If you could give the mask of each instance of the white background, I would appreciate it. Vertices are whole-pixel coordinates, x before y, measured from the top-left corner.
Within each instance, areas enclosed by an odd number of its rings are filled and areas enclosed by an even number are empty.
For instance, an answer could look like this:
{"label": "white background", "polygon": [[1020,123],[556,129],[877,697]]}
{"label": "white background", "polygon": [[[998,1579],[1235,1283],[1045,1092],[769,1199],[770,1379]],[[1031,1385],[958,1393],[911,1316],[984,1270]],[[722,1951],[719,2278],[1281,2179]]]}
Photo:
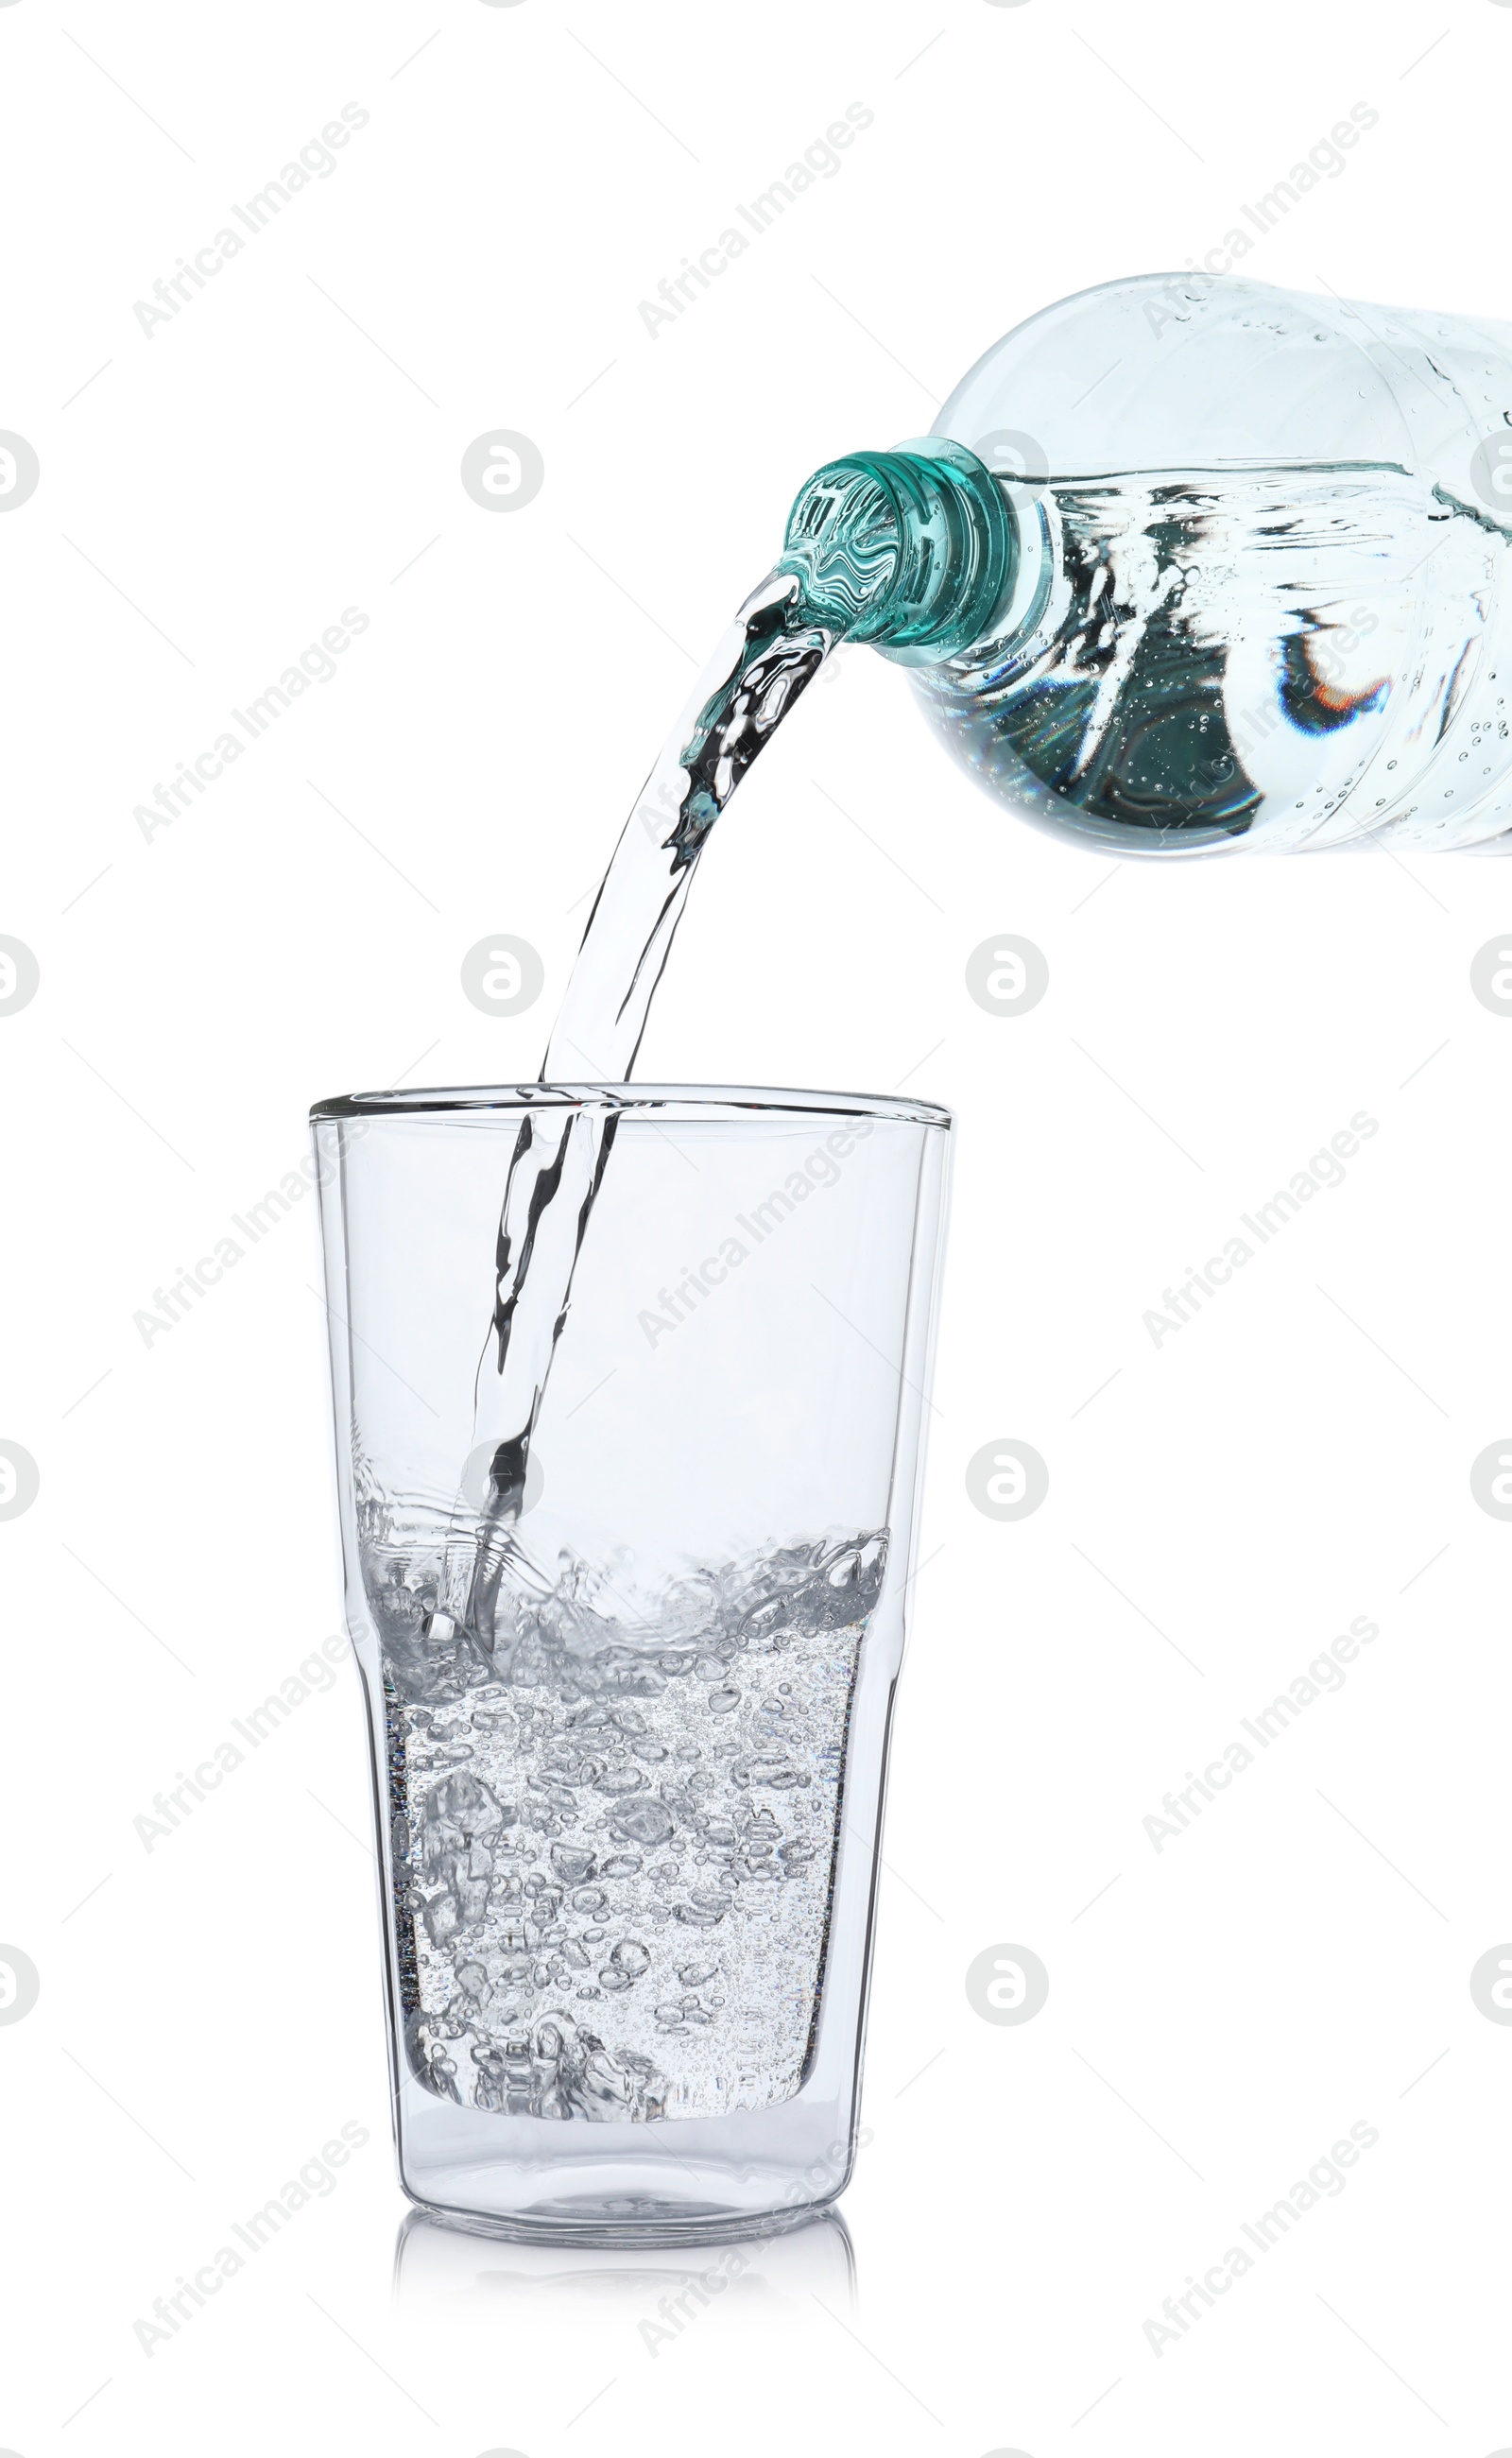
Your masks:
{"label": "white background", "polygon": [[[0,1031],[6,1095],[6,1437],[38,1460],[40,1498],[0,1531],[8,1610],[2,1937],[40,1970],[36,2009],[0,2035],[7,2114],[4,2443],[19,2452],[300,2448],[573,2453],[849,2446],[888,2452],[1490,2451],[1512,2442],[1504,2346],[1511,2037],[1472,2005],[1470,1966],[1512,1931],[1505,1526],[1475,1507],[1469,1463],[1509,1428],[1506,1080],[1512,1027],[1471,997],[1469,960],[1512,916],[1507,872],[1462,857],[1116,865],[1031,833],[948,767],[894,671],[858,650],[815,692],[747,786],[705,862],[643,1055],[648,1077],[921,1092],[962,1120],[923,1552],[895,1767],[860,2169],[844,2202],[859,2291],[834,2228],[755,2257],[744,2281],[652,2355],[639,2327],[680,2265],[567,2261],[425,2231],[399,2294],[362,1741],[351,1666],[150,1854],[133,1822],[339,1624],[326,1409],[310,1206],[148,1348],[132,1317],[300,1157],[309,1099],[348,1088],[532,1074],[596,875],[694,667],[774,553],[796,486],[824,457],[918,433],[980,350],[1035,307],[1089,283],[1199,257],[1357,101],[1380,122],[1245,263],[1258,278],[1357,298],[1507,315],[1504,156],[1512,10],[1488,0],[1212,8],[933,0],[615,9],[602,0],[270,0],[254,11],[17,0],[0,8],[6,300],[0,420],[40,455],[38,490],[1,522],[9,828],[0,927],[36,950],[42,989]],[[1140,1318],[1360,1108],[1380,1129],[1330,1191],[1158,1352]],[[1349,1677],[1158,1856],[1141,1822],[1358,1614],[1380,1628]],[[151,2355],[133,2326],[348,2120],[372,2135],[325,2197]],[[854,101],[876,122],[717,285],[652,341],[636,308]],[[369,628],[241,761],[149,844],[132,813],[351,605]],[[149,341],[132,309],[350,101],[371,117],[321,177]],[[1142,2327],[1359,2120],[1380,2141],[1223,2302],[1157,2357]],[[541,949],[548,988],[531,1013],[490,1021],[461,995],[462,954],[501,929]],[[971,1958],[1001,1941],[1030,1945],[1052,1974],[1046,2010],[1019,2030],[981,2022],[962,1986]],[[458,483],[465,446],[495,427],[533,438],[547,477],[531,505],[492,517]],[[970,1003],[964,959],[1003,930],[1046,950],[1049,995],[1019,1021]],[[970,1507],[963,1464],[1005,1435],[1044,1452],[1049,1500],[1013,1526]]]}

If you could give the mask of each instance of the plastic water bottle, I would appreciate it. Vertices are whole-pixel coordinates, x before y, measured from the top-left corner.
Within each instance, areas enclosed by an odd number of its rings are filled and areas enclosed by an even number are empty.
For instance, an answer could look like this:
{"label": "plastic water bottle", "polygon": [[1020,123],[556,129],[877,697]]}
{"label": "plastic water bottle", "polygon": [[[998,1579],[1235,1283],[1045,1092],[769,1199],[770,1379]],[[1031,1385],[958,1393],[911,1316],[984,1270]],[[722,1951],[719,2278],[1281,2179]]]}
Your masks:
{"label": "plastic water bottle", "polygon": [[1173,855],[1238,847],[1281,852],[1382,842],[1399,848],[1512,849],[1512,326],[1316,299],[1241,281],[1194,275],[1130,279],[1069,298],[1030,319],[989,350],[950,396],[931,436],[890,452],[851,454],[816,473],[795,504],[782,560],[818,614],[909,667],[927,719],[975,779],[1037,823],[1110,851]]}

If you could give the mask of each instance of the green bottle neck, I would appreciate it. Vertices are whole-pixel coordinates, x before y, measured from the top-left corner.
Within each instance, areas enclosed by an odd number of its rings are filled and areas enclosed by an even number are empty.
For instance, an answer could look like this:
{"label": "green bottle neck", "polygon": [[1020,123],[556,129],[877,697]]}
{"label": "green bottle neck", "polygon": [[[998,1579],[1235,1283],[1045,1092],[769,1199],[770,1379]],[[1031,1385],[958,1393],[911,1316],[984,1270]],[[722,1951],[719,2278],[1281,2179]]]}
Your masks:
{"label": "green bottle neck", "polygon": [[798,577],[807,609],[849,640],[866,642],[902,663],[933,663],[961,654],[984,634],[1012,591],[1019,560],[1019,527],[1003,487],[972,453],[948,439],[930,437],[887,452],[852,454],[826,465],[808,480],[793,507],[778,568]]}

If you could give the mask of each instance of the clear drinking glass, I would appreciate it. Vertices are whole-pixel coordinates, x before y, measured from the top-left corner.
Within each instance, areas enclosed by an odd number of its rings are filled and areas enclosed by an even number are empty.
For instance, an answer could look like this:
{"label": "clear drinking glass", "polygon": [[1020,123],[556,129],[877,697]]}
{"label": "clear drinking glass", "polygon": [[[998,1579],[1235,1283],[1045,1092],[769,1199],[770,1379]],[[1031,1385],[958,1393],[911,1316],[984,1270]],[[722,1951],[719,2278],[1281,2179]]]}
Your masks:
{"label": "clear drinking glass", "polygon": [[[762,2231],[808,2217],[843,2190],[853,2154],[887,1744],[914,1545],[949,1145],[949,1114],[913,1101],[777,1091],[540,1085],[332,1099],[312,1112],[321,1198],[348,1618],[369,1708],[399,2173],[414,2201],[456,2222],[527,2239],[683,2242]],[[481,1637],[463,1602],[484,1528],[490,1444],[478,1445],[478,1391],[491,1366],[500,1209],[512,1153],[544,1111],[607,1150],[536,1427],[502,1609]]]}

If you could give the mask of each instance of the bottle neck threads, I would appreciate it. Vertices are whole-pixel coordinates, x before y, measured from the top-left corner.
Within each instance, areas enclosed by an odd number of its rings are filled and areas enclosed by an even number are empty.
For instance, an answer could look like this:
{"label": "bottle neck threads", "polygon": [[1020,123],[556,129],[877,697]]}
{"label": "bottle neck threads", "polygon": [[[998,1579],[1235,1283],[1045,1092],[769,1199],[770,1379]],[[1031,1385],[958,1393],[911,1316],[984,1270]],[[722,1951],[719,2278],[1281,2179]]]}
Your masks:
{"label": "bottle neck threads", "polygon": [[959,655],[982,635],[1012,584],[1017,558],[1016,520],[1001,486],[975,455],[947,439],[927,438],[886,452],[857,452],[825,465],[806,482],[792,509],[779,568],[798,577],[807,608],[851,641],[865,642],[908,663],[930,663]]}

